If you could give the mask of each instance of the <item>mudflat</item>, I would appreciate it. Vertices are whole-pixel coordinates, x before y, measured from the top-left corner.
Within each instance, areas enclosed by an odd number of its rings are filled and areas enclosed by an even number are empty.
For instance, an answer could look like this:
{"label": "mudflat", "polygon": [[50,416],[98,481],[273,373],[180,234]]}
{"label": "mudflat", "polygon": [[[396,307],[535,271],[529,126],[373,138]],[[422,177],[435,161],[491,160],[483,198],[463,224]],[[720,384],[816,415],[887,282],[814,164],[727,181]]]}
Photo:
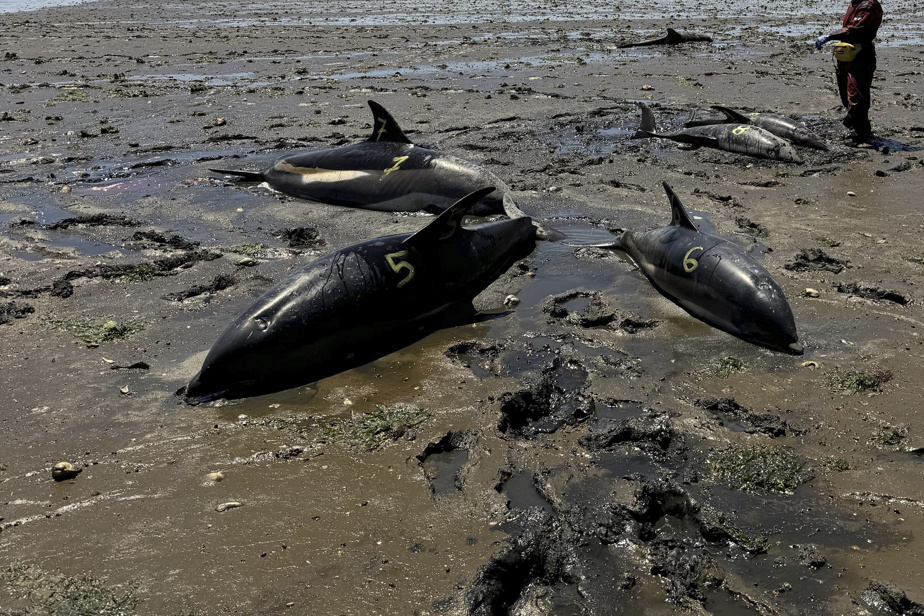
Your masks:
{"label": "mudflat", "polygon": [[[103,614],[599,614],[628,613],[883,614],[924,612],[924,436],[918,420],[924,372],[922,294],[924,29],[912,3],[886,9],[872,111],[875,140],[861,148],[845,145],[830,53],[814,53],[810,40],[838,22],[840,7],[801,3],[785,18],[729,9],[729,15],[678,5],[660,11],[587,3],[579,16],[538,4],[473,4],[457,13],[436,4],[334,2],[318,10],[289,3],[145,3],[129,0],[0,15],[0,614],[57,614],[65,607]],[[209,167],[260,170],[285,154],[358,142],[371,134],[370,98],[387,108],[414,142],[478,162],[508,182],[521,209],[568,235],[569,242],[543,242],[475,300],[493,318],[445,330],[373,363],[302,388],[246,400],[189,406],[175,393],[187,383],[222,330],[263,291],[325,252],[375,236],[415,231],[432,217],[337,207],[297,200],[209,172]],[[760,260],[788,296],[806,353],[800,357],[771,352],[704,325],[658,294],[633,265],[610,250],[576,246],[604,242],[615,229],[654,229],[671,221],[661,181],[668,181],[703,230],[734,240]],[[638,100],[651,105],[661,131],[716,114],[709,105],[788,115],[828,142],[829,151],[799,148],[802,164],[782,163],[654,139],[630,140],[639,123]],[[621,49],[619,44],[658,37],[668,28],[711,35],[713,42]],[[55,482],[51,468],[65,460],[82,472]]]}

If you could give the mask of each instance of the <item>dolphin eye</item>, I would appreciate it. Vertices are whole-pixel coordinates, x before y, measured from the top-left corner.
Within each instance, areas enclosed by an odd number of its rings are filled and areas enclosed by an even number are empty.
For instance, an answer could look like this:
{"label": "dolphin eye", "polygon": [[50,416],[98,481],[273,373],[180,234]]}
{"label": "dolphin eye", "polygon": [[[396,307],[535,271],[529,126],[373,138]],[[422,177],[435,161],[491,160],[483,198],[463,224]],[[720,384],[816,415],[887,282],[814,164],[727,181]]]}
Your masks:
{"label": "dolphin eye", "polygon": [[260,330],[266,330],[268,326],[268,323],[266,319],[260,317],[256,317],[255,319],[254,317],[254,322],[256,323]]}

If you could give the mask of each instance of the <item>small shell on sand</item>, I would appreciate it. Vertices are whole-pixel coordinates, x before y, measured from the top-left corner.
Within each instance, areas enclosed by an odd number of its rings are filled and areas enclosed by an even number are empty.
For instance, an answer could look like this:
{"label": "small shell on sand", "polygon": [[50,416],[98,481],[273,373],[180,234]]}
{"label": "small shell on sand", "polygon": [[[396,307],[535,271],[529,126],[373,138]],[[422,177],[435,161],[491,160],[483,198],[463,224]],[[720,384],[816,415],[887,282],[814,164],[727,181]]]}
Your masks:
{"label": "small shell on sand", "polygon": [[82,468],[77,467],[68,462],[59,462],[52,467],[52,478],[56,481],[63,481],[75,478],[82,470]]}
{"label": "small shell on sand", "polygon": [[223,503],[217,506],[215,510],[218,512],[222,512],[243,506],[242,502],[234,501]]}

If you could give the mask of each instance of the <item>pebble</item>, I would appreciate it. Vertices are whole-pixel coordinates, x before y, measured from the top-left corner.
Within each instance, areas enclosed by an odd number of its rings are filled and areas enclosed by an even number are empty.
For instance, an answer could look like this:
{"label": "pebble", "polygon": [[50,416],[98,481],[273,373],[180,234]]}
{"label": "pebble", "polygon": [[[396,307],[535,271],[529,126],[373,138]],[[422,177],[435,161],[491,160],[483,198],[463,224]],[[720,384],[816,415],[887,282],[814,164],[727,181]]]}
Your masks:
{"label": "pebble", "polygon": [[225,477],[223,473],[218,472],[207,473],[206,478],[207,480],[213,482],[218,482],[222,481]]}
{"label": "pebble", "polygon": [[79,468],[68,462],[59,462],[52,467],[52,478],[56,481],[63,481],[75,478],[83,469]]}
{"label": "pebble", "polygon": [[242,502],[234,501],[223,503],[217,506],[215,510],[218,512],[222,512],[243,506]]}
{"label": "pebble", "polygon": [[806,288],[803,293],[807,297],[817,298],[820,297],[820,293],[816,289],[810,288]]}

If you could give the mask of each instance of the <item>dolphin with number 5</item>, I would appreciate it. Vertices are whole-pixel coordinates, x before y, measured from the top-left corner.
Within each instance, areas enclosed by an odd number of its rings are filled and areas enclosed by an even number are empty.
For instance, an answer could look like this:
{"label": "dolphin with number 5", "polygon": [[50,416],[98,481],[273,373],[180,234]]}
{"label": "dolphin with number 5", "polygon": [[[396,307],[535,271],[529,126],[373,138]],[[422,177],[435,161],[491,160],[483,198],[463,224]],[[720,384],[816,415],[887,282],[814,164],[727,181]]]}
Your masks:
{"label": "dolphin with number 5", "polygon": [[367,140],[346,146],[296,154],[282,158],[261,172],[212,169],[215,173],[237,176],[247,181],[266,182],[272,189],[294,197],[334,205],[384,211],[423,211],[439,213],[466,195],[484,186],[496,186],[497,190],[486,196],[471,209],[471,214],[478,216],[504,213],[503,200],[509,189],[495,174],[469,161],[413,144],[389,112],[376,102],[369,100],[374,122],[371,134]]}
{"label": "dolphin with number 5", "polygon": [[265,293],[223,332],[206,357],[199,373],[194,376],[184,391],[187,401],[199,402],[220,397],[236,398],[278,391],[310,383],[382,357],[448,325],[469,321],[476,315],[471,300],[516,262],[529,254],[535,246],[536,229],[529,217],[500,220],[463,228],[462,221],[494,188],[483,188],[464,197],[416,233],[381,237],[351,245],[323,256]]}
{"label": "dolphin with number 5", "polygon": [[640,127],[632,138],[636,139],[653,137],[668,139],[697,147],[703,146],[763,158],[780,160],[801,164],[802,159],[790,142],[758,126],[746,123],[738,124],[719,123],[689,127],[673,133],[657,133],[654,115],[650,108],[643,103],[639,103],[642,115]]}
{"label": "dolphin with number 5", "polygon": [[624,251],[637,265],[659,291],[695,317],[710,325],[744,340],[771,349],[797,355],[803,354],[803,346],[799,341],[793,314],[781,288],[761,265],[732,242],[712,235],[700,232],[690,218],[680,200],[667,183],[662,182],[673,209],[670,226],[644,232],[622,231],[613,243],[596,246]]}

